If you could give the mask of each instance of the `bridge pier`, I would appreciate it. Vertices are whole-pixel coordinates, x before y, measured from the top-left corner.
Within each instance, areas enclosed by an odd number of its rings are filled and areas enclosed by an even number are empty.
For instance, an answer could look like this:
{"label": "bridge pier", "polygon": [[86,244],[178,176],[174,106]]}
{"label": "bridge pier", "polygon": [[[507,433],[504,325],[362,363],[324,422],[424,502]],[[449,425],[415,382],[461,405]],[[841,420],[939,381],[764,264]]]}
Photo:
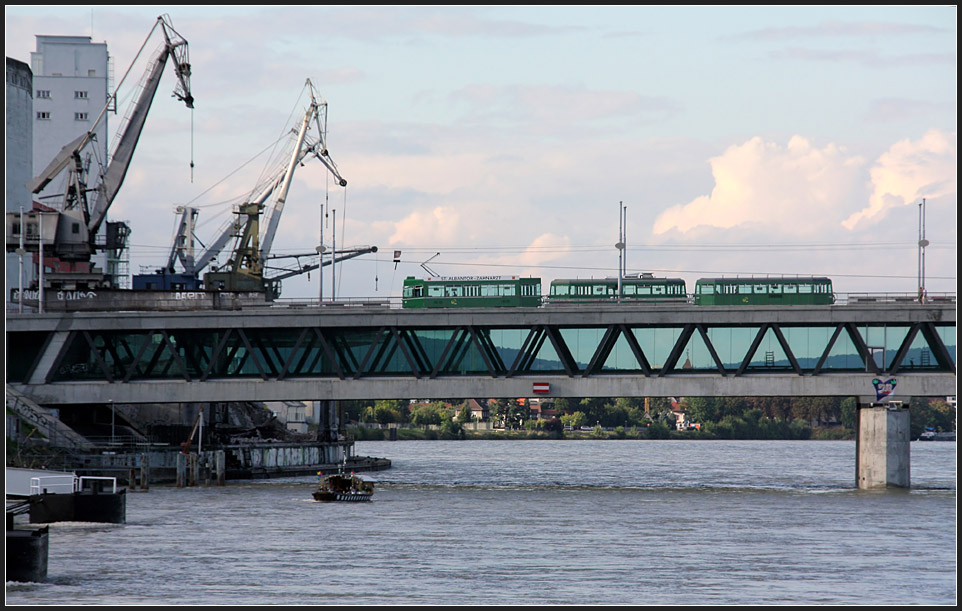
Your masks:
{"label": "bridge pier", "polygon": [[893,402],[888,404],[868,403],[859,405],[857,425],[856,450],[856,471],[858,489],[868,489],[890,487],[910,488],[910,414],[908,408],[903,408],[900,402]]}
{"label": "bridge pier", "polygon": [[323,399],[318,401],[319,405],[319,423],[317,441],[338,441],[340,424],[339,419],[339,411],[337,401],[328,399]]}

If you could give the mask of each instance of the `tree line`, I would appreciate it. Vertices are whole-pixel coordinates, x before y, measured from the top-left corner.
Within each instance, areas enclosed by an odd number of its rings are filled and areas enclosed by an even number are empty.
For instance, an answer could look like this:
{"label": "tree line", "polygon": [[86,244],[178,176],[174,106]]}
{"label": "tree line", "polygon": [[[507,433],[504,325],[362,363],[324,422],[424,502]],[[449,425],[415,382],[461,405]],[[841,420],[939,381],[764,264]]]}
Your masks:
{"label": "tree line", "polygon": [[[526,402],[503,399],[489,402],[489,421],[507,430],[522,431],[542,431],[560,438],[565,432],[586,429],[617,432],[614,436],[628,436],[627,432],[646,438],[764,439],[854,439],[857,420],[857,400],[853,397],[842,398],[830,397],[687,397],[675,402],[667,398],[558,398],[553,400],[554,417],[534,418]],[[354,422],[438,427],[444,436],[465,438],[463,424],[473,420],[467,401],[440,401],[417,403],[401,400],[380,400],[375,402],[345,401],[340,403],[344,417]],[[916,398],[909,405],[911,420],[911,439],[917,439],[926,428],[938,431],[956,431],[956,409],[945,401]],[[690,430],[678,431],[676,411],[684,412]]]}

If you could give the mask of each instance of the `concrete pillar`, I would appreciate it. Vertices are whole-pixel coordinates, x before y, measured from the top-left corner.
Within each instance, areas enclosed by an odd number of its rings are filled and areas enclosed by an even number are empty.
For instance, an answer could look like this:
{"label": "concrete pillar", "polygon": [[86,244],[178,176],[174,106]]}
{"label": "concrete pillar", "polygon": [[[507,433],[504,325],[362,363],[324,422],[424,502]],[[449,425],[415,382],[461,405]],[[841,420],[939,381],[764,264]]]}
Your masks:
{"label": "concrete pillar", "polygon": [[858,489],[868,489],[884,487],[910,487],[910,412],[899,403],[877,404],[859,405],[857,429],[856,458],[856,470]]}

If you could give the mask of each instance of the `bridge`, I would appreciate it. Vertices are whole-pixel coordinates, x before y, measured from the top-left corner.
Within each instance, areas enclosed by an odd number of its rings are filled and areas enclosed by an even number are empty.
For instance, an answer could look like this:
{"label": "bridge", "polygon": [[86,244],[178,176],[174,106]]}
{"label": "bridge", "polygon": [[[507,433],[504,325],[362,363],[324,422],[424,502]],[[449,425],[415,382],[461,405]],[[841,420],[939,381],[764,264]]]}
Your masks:
{"label": "bridge", "polygon": [[716,396],[855,396],[873,402],[880,390],[894,391],[889,398],[950,396],[956,393],[956,308],[953,300],[939,303],[852,303],[828,306],[719,306],[610,304],[501,309],[407,310],[380,304],[276,305],[230,311],[71,312],[7,315],[7,384],[43,405],[303,400],[561,397]]}

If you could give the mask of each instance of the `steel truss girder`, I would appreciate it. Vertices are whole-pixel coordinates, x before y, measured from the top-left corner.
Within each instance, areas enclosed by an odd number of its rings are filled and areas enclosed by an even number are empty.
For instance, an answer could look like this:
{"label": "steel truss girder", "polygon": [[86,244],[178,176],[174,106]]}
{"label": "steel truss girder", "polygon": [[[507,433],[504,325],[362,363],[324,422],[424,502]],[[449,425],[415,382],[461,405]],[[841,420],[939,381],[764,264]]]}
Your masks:
{"label": "steel truss girder", "polygon": [[[583,378],[604,375],[604,364],[618,342],[623,341],[638,365],[627,372],[643,376],[663,378],[683,371],[677,366],[690,342],[699,337],[715,366],[698,372],[730,378],[766,371],[752,362],[767,334],[773,334],[788,363],[787,369],[802,377],[831,372],[825,365],[835,346],[845,338],[856,351],[863,371],[876,375],[893,375],[906,371],[905,360],[920,336],[936,362],[925,370],[956,374],[956,366],[933,321],[911,323],[891,362],[880,368],[856,324],[849,322],[803,325],[807,328],[833,329],[831,336],[813,368],[803,369],[779,323],[745,326],[696,323],[658,326],[679,332],[663,365],[654,367],[633,331],[656,327],[621,323],[582,326],[542,324],[508,328],[469,324],[415,328],[391,324],[367,328],[340,328],[313,326],[279,329],[223,328],[197,331],[169,327],[125,332],[85,330],[71,332],[44,378],[46,383],[75,380],[127,383],[145,379],[200,381],[238,377],[278,380],[308,377],[332,377],[355,380],[388,375],[428,379],[477,374],[478,370],[457,374],[459,364],[474,356],[483,365],[482,371],[492,378],[509,378],[542,373],[533,367],[548,345],[558,364],[557,374]],[[758,328],[737,368],[726,367],[710,337],[711,329],[749,328]],[[602,330],[602,336],[584,367],[578,364],[562,334],[562,330]],[[492,337],[493,331],[516,330],[525,337],[508,364]],[[425,346],[423,332],[448,334],[446,340],[431,339],[433,346]],[[438,341],[444,341],[438,357],[432,358],[435,349]]]}

